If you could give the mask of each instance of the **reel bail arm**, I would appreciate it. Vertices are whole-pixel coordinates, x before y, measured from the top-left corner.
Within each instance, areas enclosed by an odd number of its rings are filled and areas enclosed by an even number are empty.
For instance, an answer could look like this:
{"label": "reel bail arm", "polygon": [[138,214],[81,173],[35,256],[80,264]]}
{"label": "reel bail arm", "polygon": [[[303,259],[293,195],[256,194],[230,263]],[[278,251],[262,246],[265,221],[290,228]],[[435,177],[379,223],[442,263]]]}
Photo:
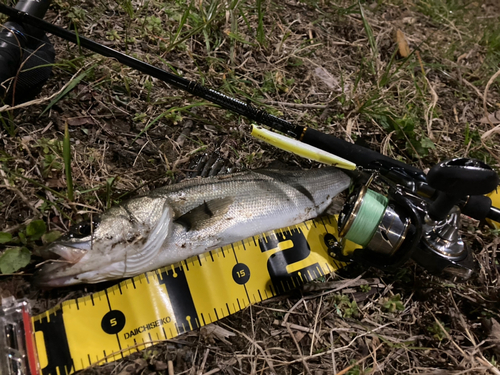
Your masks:
{"label": "reel bail arm", "polygon": [[498,175],[486,164],[476,160],[461,158],[457,158],[437,164],[427,174],[429,197],[417,196],[417,184],[394,184],[387,174],[380,179],[389,184],[388,198],[364,186],[360,186],[351,193],[339,217],[339,233],[344,243],[347,239],[362,247],[347,255],[336,249],[332,252],[338,257],[340,255],[365,264],[388,270],[394,269],[411,258],[430,272],[440,276],[450,276],[459,281],[465,281],[473,275],[476,268],[471,252],[462,239],[459,232],[461,225],[459,204],[464,203],[466,214],[474,210],[475,216],[485,218],[491,211],[491,199],[482,195],[490,192],[498,186]]}
{"label": "reel bail arm", "polygon": [[[347,254],[337,248],[332,250],[333,256],[343,261],[349,259],[368,266],[373,266],[383,270],[394,271],[411,258],[417,248],[423,233],[423,226],[425,213],[420,201],[399,187],[389,189],[388,198],[362,185],[354,190],[348,198],[347,202],[339,216],[339,232],[343,244],[348,240],[362,246],[351,253]],[[362,234],[357,230],[364,227],[368,234]]]}

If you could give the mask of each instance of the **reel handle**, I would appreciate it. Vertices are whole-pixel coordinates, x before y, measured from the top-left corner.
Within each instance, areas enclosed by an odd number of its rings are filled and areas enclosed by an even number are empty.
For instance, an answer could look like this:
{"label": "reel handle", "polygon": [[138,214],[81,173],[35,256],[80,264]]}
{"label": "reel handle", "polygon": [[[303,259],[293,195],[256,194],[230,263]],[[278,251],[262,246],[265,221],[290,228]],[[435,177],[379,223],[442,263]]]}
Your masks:
{"label": "reel handle", "polygon": [[486,164],[478,160],[463,158],[458,158],[442,162],[432,167],[427,175],[427,183],[433,188],[439,191],[438,197],[429,207],[429,215],[433,220],[440,221],[446,218],[454,206],[467,196],[480,196],[488,193],[492,191],[498,186],[499,178],[496,172]]}

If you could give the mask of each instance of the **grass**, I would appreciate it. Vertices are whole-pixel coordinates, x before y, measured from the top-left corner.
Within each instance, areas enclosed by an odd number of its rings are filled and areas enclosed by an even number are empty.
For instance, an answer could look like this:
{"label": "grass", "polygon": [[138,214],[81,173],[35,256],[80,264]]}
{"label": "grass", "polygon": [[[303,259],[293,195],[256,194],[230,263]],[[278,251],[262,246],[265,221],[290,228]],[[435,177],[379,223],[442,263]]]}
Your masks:
{"label": "grass", "polygon": [[65,127],[63,143],[63,151],[64,167],[66,180],[67,190],[67,198],[71,203],[74,199],[73,181],[72,177],[71,156],[71,151],[70,138],[68,129],[68,125],[66,122]]}
{"label": "grass", "polygon": [[[80,35],[89,36],[132,55],[298,123],[357,142],[425,169],[439,160],[460,156],[478,157],[499,169],[500,164],[492,154],[500,154],[498,135],[481,142],[481,136],[488,128],[477,120],[484,116],[481,96],[500,59],[499,8],[458,0],[392,0],[388,1],[310,0],[293,3],[256,1],[173,1],[168,3],[121,0],[117,2],[80,3],[56,1],[46,19],[75,24]],[[215,151],[238,168],[260,168],[276,161],[309,168],[311,163],[259,143],[248,136],[248,121],[104,58],[89,54],[54,38],[59,56],[53,75],[41,96],[49,96],[76,75],[69,88],[56,99],[2,116],[0,196],[0,249],[21,248],[36,250],[43,239],[30,239],[26,233],[29,221],[40,220],[46,225],[45,234],[65,232],[71,225],[128,197],[185,178],[197,156]],[[496,234],[471,222],[465,235],[483,268],[482,279],[452,289],[410,263],[394,275],[363,269],[364,278],[377,278],[386,287],[367,282],[329,299],[318,294],[308,295],[294,294],[231,316],[223,322],[258,342],[282,373],[290,373],[279,363],[289,363],[290,372],[308,372],[297,360],[310,352],[322,354],[306,361],[311,370],[329,373],[333,364],[328,348],[335,347],[337,373],[356,363],[350,373],[394,373],[431,371],[445,362],[451,371],[482,372],[476,354],[494,362],[494,349],[481,346],[472,348],[465,331],[482,341],[488,339],[483,319],[498,319],[495,253]],[[191,362],[174,361],[180,373],[191,366],[204,373],[224,363],[236,373],[266,372],[267,363],[255,346],[239,336],[228,349],[221,343],[217,351],[208,350],[204,372],[200,365],[207,347],[203,336],[182,337],[199,351],[196,355],[187,348]],[[301,327],[317,327],[316,335],[296,335],[301,353],[288,332],[273,321],[284,318]],[[391,33],[399,28],[406,34],[412,54],[401,59]],[[488,111],[494,111],[500,100],[497,82],[490,87]],[[314,71],[321,66],[338,82],[330,87]],[[154,361],[174,360],[164,345],[156,352]],[[371,350],[377,361],[356,362],[366,350]],[[471,356],[464,358],[449,337]],[[110,366],[95,371],[105,373],[121,370]],[[345,275],[351,279],[358,269],[354,268]],[[11,279],[2,279],[0,287],[5,288]],[[424,356],[418,346],[429,348]],[[429,320],[429,308],[437,317]]]}

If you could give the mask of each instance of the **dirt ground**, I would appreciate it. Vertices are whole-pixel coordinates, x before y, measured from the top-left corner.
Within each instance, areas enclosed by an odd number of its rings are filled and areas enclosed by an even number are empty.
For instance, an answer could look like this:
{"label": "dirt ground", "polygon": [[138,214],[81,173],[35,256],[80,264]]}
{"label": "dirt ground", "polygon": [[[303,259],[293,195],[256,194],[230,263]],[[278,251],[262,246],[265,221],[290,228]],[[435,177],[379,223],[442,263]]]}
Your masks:
{"label": "dirt ground", "polygon": [[[451,157],[475,157],[500,170],[500,132],[494,115],[500,106],[497,72],[500,60],[500,4],[495,0],[410,0],[368,1],[333,0],[241,1],[204,0],[159,2],[138,0],[102,1],[54,0],[45,19],[59,26],[71,28],[92,39],[292,121],[356,143],[424,169]],[[500,354],[498,230],[464,217],[463,235],[479,265],[479,273],[467,283],[459,284],[432,276],[411,261],[394,274],[353,264],[336,274],[294,292],[259,303],[221,320],[217,325],[234,335],[223,338],[203,328],[112,363],[82,371],[94,374],[303,374],[500,374],[497,362]],[[249,121],[115,62],[79,48],[51,35],[57,56],[52,75],[35,102],[24,108],[4,111],[4,125],[0,133],[0,230],[20,239],[31,220],[42,219],[50,231],[65,232],[72,224],[128,197],[186,178],[193,169],[193,161],[215,152],[235,169],[252,169],[274,165],[310,168],[317,164],[278,150],[249,136]],[[32,286],[30,276],[40,259],[35,255],[46,239],[24,240],[24,246],[35,253],[29,265],[14,274],[0,275],[0,295],[31,299],[36,314],[65,300],[99,289],[93,286],[41,291]],[[71,142],[74,199],[68,200],[62,141],[67,123]],[[69,84],[74,88],[63,97],[52,96]],[[2,251],[14,245],[0,244]]]}

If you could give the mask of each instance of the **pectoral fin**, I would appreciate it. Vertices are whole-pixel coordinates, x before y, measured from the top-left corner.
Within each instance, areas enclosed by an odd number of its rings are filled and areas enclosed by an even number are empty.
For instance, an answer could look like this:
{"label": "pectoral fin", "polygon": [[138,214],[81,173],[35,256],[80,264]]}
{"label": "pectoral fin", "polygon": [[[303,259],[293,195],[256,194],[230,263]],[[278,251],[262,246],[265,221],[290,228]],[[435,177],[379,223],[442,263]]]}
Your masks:
{"label": "pectoral fin", "polygon": [[228,210],[230,205],[233,203],[234,199],[230,197],[222,198],[206,201],[179,217],[175,219],[175,222],[185,227],[187,231],[199,229],[201,227],[209,220],[213,220],[223,216]]}

